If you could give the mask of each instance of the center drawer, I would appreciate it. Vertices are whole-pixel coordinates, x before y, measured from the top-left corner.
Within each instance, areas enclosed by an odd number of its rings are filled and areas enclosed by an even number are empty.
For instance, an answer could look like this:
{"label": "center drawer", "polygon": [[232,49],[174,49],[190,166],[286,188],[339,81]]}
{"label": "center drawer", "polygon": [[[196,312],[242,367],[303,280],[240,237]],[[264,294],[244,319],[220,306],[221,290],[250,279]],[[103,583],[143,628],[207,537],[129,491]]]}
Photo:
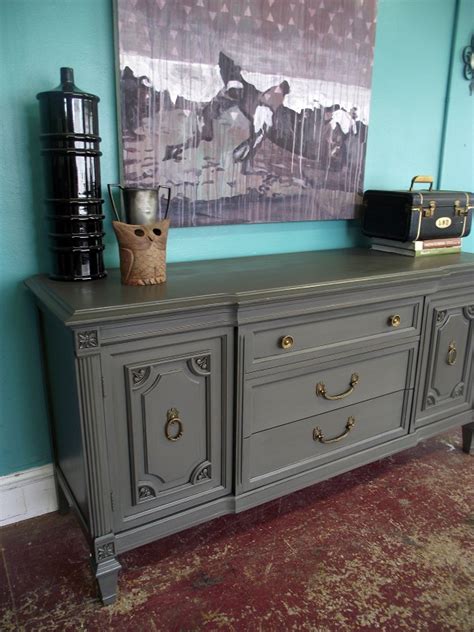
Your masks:
{"label": "center drawer", "polygon": [[336,361],[315,367],[314,363],[306,366],[277,374],[273,372],[246,379],[244,390],[243,437],[251,436],[251,434],[331,411],[352,404],[413,387],[413,372],[411,368],[416,344],[412,343],[370,353],[354,355],[343,362]]}
{"label": "center drawer", "polygon": [[411,405],[412,390],[401,391],[349,406],[311,418],[284,425],[257,433],[245,439],[243,445],[243,484],[245,489],[252,489],[287,477],[368,449],[373,446],[402,436],[407,433],[409,418],[408,411]]}
{"label": "center drawer", "polygon": [[311,357],[318,357],[339,352],[349,345],[355,348],[378,344],[383,341],[389,344],[389,339],[398,340],[403,337],[419,335],[421,300],[411,298],[387,302],[353,307],[304,316],[268,321],[252,327],[245,335],[245,362],[247,371],[259,370],[267,367],[287,365]]}

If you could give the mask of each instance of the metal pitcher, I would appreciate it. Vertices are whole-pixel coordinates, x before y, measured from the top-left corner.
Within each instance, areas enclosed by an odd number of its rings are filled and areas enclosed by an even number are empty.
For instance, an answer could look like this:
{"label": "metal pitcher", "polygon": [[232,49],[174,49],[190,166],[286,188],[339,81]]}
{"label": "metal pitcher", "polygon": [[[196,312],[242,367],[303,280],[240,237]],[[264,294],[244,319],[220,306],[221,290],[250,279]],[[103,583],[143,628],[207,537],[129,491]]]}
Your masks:
{"label": "metal pitcher", "polygon": [[[108,184],[107,186],[114,213],[118,221],[130,224],[145,225],[155,222],[160,215],[161,199],[159,192],[160,188],[165,189],[169,192],[166,197],[166,208],[164,218],[167,219],[170,204],[171,192],[171,188],[161,185],[156,188],[148,188],[126,187],[119,184]],[[117,187],[121,190],[123,203],[122,219],[117,209],[112,193],[112,187]]]}

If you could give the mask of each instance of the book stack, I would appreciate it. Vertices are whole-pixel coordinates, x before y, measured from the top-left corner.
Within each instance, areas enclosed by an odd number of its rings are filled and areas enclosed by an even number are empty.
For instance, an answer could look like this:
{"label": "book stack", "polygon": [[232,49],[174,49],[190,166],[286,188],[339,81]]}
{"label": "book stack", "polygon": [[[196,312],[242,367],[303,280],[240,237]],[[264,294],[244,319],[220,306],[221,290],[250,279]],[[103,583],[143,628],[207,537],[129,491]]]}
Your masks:
{"label": "book stack", "polygon": [[461,252],[461,238],[429,239],[431,240],[404,242],[381,238],[372,238],[371,250],[374,250],[414,257],[444,254],[452,254]]}

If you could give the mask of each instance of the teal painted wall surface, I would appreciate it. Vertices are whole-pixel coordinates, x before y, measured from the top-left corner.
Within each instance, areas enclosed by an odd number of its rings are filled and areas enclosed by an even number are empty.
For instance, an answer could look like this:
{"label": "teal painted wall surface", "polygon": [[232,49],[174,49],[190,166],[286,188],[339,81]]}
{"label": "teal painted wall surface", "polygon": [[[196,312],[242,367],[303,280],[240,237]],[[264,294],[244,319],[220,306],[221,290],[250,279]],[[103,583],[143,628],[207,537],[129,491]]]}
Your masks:
{"label": "teal painted wall surface", "polygon": [[[452,51],[452,57],[453,61],[446,106],[446,129],[443,156],[440,165],[440,187],[457,189],[461,187],[474,192],[474,93],[469,97],[469,82],[464,79],[462,75],[463,66],[460,62],[464,48],[469,44],[474,33],[474,0],[460,0],[456,17]],[[474,234],[468,237],[469,249],[474,251]]]}
{"label": "teal painted wall surface", "polygon": [[[103,157],[101,163],[103,184],[118,181],[119,163],[116,119],[112,0],[3,0],[0,4],[1,104],[0,183],[1,196],[0,229],[1,352],[0,401],[0,476],[46,463],[51,459],[35,312],[21,280],[48,269],[42,201],[43,195],[36,94],[59,84],[59,66],[73,66],[77,85],[100,96],[100,122]],[[441,174],[444,188],[472,188],[472,170],[457,171],[449,153],[462,145],[464,154],[473,153],[473,139],[468,137],[466,115],[474,100],[469,98],[459,61],[453,57],[453,72],[448,83],[452,49],[468,44],[459,16],[469,17],[470,0],[460,0],[457,32],[455,30],[456,0],[379,0],[365,188],[404,188],[415,173]],[[170,232],[168,261],[189,260],[344,247],[363,243],[356,220],[176,229]],[[108,220],[105,263],[110,268],[118,264],[117,249]],[[466,249],[474,250],[474,237],[466,239]]]}

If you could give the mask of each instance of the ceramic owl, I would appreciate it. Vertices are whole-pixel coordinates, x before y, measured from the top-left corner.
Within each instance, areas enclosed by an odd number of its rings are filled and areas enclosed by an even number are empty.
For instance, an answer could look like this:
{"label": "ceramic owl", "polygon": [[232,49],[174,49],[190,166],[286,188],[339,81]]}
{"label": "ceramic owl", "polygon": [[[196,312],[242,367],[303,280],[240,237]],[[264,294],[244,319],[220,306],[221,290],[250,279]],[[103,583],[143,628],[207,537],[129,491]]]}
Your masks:
{"label": "ceramic owl", "polygon": [[121,277],[123,285],[152,285],[166,282],[166,246],[169,227],[169,220],[162,220],[151,224],[143,225],[128,224],[116,221],[112,222],[119,245]]}

